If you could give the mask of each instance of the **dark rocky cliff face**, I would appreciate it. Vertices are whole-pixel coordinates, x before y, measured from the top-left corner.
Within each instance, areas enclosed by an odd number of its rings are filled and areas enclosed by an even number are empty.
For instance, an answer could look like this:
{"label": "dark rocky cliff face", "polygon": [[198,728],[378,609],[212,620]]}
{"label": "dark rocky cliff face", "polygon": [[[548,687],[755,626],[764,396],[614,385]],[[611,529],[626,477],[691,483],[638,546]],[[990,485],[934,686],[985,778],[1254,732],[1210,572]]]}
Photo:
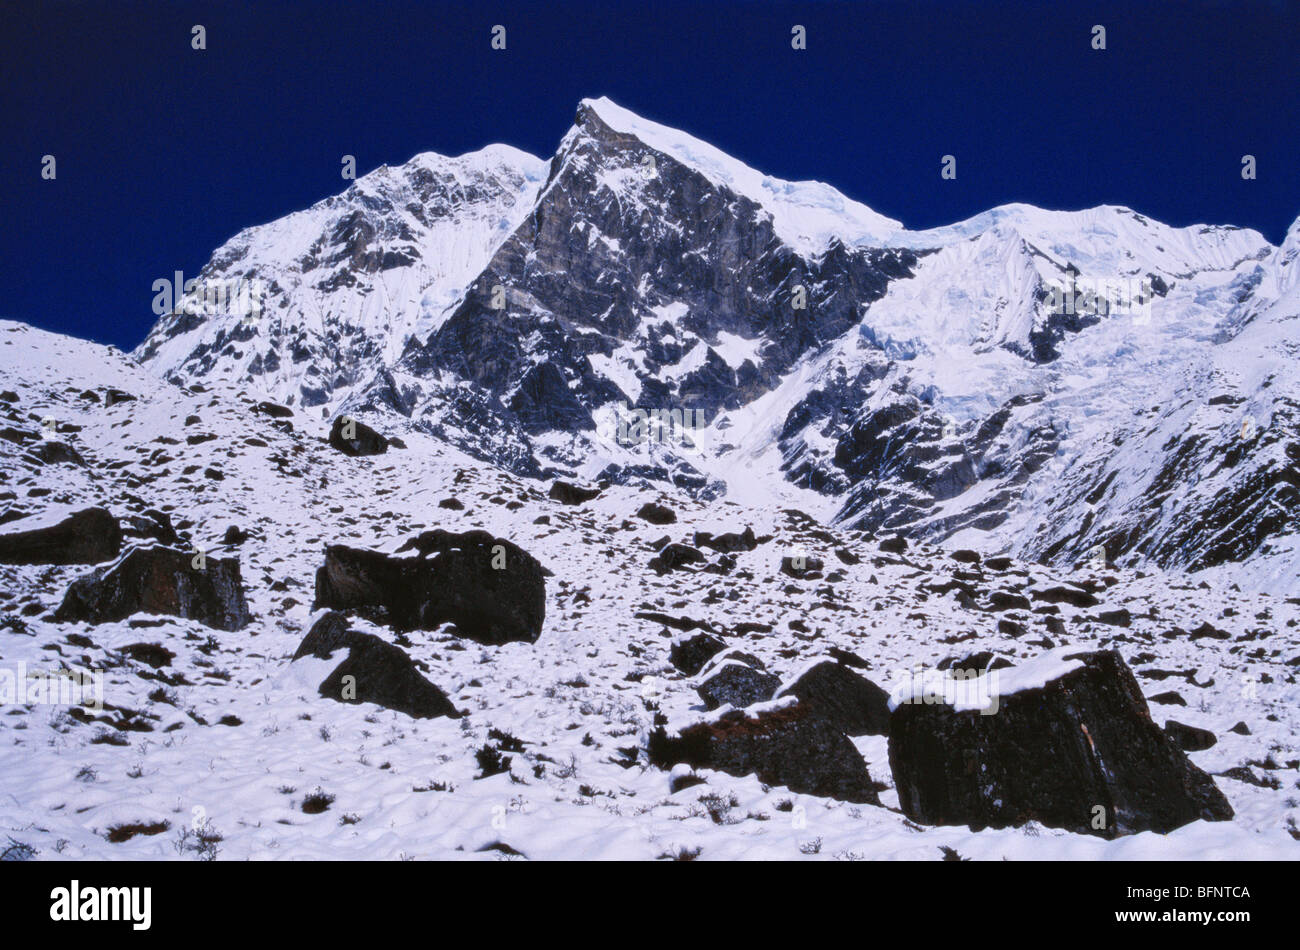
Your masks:
{"label": "dark rocky cliff face", "polygon": [[[715,183],[696,170],[608,126],[585,104],[556,157],[535,209],[495,255],[462,302],[432,336],[407,351],[397,369],[421,381],[449,375],[497,398],[490,410],[528,432],[591,430],[593,409],[617,400],[634,407],[699,410],[708,418],[743,405],[772,388],[800,357],[849,330],[892,280],[909,276],[917,255],[910,250],[849,248],[835,241],[817,258],[803,257],[776,237],[770,215],[752,200]],[[730,363],[720,351],[719,333],[754,342],[753,355]],[[418,397],[401,408],[418,419],[422,408]],[[612,377],[636,379],[635,388]]]}

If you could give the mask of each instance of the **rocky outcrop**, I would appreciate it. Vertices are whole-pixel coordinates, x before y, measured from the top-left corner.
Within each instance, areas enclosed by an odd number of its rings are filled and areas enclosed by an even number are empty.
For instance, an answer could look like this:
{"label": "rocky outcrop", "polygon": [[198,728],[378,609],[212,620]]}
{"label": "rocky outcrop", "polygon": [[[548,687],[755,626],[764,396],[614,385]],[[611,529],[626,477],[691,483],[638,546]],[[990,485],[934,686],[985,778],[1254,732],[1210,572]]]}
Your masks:
{"label": "rocky outcrop", "polygon": [[743,710],[729,710],[716,719],[690,726],[673,735],[662,729],[649,738],[648,753],[651,763],[666,769],[683,762],[695,768],[710,768],[737,776],[753,774],[767,785],[787,787],[795,792],[833,798],[856,803],[879,804],[877,790],[866,764],[851,741],[823,717],[795,702],[767,707],[750,713]]}
{"label": "rocky outcrop", "polygon": [[205,557],[161,546],[135,547],[112,565],[97,570],[73,582],[54,616],[56,621],[114,622],[140,612],[171,615],[195,620],[207,626],[224,630],[239,630],[249,622],[250,617],[243,590],[238,558]]}
{"label": "rocky outcrop", "polygon": [[1033,819],[1048,826],[1110,838],[1147,830],[1164,833],[1196,820],[1229,820],[1234,813],[1210,777],[1190,763],[1181,749],[1152,720],[1137,682],[1117,651],[1083,652],[1062,647],[1011,671],[989,672],[988,692],[997,702],[984,711],[939,700],[932,680],[919,690],[896,694],[889,736],[890,761],[902,809],[911,819],[928,824],[965,824],[975,829],[1017,826]]}
{"label": "rocky outcrop", "polygon": [[402,649],[375,636],[350,629],[345,615],[331,610],[318,619],[300,645],[292,661],[308,656],[342,660],[319,685],[320,696],[348,704],[373,703],[416,718],[459,717],[459,713],[441,690],[421,675],[413,661]]}
{"label": "rocky outcrop", "polygon": [[814,664],[786,682],[777,692],[776,697],[794,696],[811,711],[829,720],[836,728],[850,736],[888,734],[890,717],[889,694],[879,686],[840,663],[829,659]]}
{"label": "rocky outcrop", "polygon": [[94,507],[79,510],[61,509],[7,523],[0,533],[0,564],[95,564],[114,559],[119,554],[122,543],[122,531],[118,519],[105,509]]}
{"label": "rocky outcrop", "polygon": [[316,574],[315,608],[364,611],[400,630],[432,630],[451,622],[457,634],[489,645],[515,641],[535,642],[541,632],[545,614],[545,570],[532,556],[511,542],[479,530],[462,533],[433,530],[410,540],[394,555],[333,544],[326,549],[326,561]]}

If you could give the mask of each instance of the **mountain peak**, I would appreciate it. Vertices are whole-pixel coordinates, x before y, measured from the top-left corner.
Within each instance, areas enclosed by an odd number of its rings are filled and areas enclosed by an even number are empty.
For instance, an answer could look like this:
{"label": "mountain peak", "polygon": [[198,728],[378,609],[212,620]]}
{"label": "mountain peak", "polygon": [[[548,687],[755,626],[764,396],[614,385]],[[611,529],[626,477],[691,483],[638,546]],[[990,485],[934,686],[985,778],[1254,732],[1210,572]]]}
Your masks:
{"label": "mountain peak", "polygon": [[613,132],[634,137],[651,149],[699,172],[711,181],[759,204],[772,215],[774,228],[783,241],[803,254],[819,254],[835,237],[847,244],[881,245],[904,227],[899,221],[880,215],[869,207],[851,199],[825,183],[814,181],[789,182],[763,173],[690,134],[644,118],[604,97],[582,99],[577,110],[576,127],[588,133],[596,131],[589,120],[593,117]]}

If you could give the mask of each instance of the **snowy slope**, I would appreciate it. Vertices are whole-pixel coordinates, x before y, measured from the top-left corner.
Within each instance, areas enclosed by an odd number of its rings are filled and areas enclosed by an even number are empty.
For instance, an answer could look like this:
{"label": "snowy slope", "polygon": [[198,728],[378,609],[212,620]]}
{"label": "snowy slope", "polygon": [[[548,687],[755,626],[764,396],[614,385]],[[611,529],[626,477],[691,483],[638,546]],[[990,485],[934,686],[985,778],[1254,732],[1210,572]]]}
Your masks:
{"label": "snowy slope", "polygon": [[[217,859],[651,859],[696,853],[701,860],[942,859],[945,847],[973,859],[1296,858],[1299,608],[1295,602],[1156,571],[1064,571],[1031,563],[971,566],[924,542],[889,556],[860,531],[823,526],[776,501],[695,500],[683,494],[617,485],[583,507],[547,499],[544,486],[471,458],[436,438],[407,432],[408,449],[350,459],[325,444],[326,423],[311,412],[280,419],[251,410],[253,399],[221,379],[200,393],[162,381],[119,352],[0,321],[0,478],[6,518],[67,504],[102,504],[123,518],[155,508],[167,513],[188,547],[239,559],[253,621],[241,631],[216,631],[188,619],[140,614],[111,623],[56,622],[49,614],[84,567],[0,566],[0,669],[87,668],[104,672],[103,718],[82,721],[61,706],[15,705],[0,717],[0,833],[38,849],[38,858],[193,859],[180,835],[198,822],[218,836]],[[691,681],[668,661],[674,625],[703,625],[785,675],[836,647],[860,656],[870,678],[888,686],[903,672],[988,648],[1020,661],[1064,645],[1121,650],[1148,697],[1176,691],[1187,705],[1151,704],[1152,715],[1210,729],[1219,742],[1192,757],[1230,798],[1235,819],[1107,840],[1029,825],[1000,831],[920,826],[900,813],[882,736],[853,739],[882,789],[880,806],[856,805],[704,769],[704,783],[670,791],[668,772],[626,758],[651,728],[650,696],[674,724],[702,713]],[[312,580],[328,543],[388,550],[427,527],[487,529],[520,545],[548,567],[546,623],[539,641],[484,648],[443,629],[400,636],[358,617],[354,625],[408,651],[467,717],[418,721],[375,705],[343,706],[315,694],[322,667],[289,662],[312,621]],[[657,539],[749,526],[761,539],[726,572],[648,570]],[[1091,586],[1101,603],[1089,609],[990,610],[996,590],[1041,591],[1063,583]],[[507,772],[482,778],[475,757],[496,729],[521,740]],[[778,572],[781,559],[798,550],[827,562],[826,573],[799,580]],[[633,515],[651,499],[677,510],[678,523],[659,527]],[[73,448],[84,462],[40,462],[34,449],[53,440]],[[1255,331],[1287,346],[1285,307]],[[1131,627],[1111,626],[1096,615],[1123,606],[1132,613]],[[250,532],[247,542],[221,543],[231,524]],[[1204,621],[1228,638],[1186,635]],[[303,808],[317,791],[330,801],[322,812]],[[137,398],[105,405],[108,388]],[[976,594],[966,606],[956,592],[964,584]]]}

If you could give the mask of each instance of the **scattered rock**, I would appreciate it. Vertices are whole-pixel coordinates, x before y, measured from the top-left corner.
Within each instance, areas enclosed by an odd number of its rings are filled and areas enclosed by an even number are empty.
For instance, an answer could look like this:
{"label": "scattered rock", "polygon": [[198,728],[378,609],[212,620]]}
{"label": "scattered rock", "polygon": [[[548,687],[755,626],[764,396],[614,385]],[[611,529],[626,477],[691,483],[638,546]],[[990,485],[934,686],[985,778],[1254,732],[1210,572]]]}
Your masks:
{"label": "scattered rock", "polygon": [[1065,603],[1080,608],[1086,608],[1095,606],[1101,602],[1090,592],[1077,588],[1064,585],[1059,585],[1046,588],[1031,590],[1031,596],[1034,601],[1042,601],[1053,604]]}
{"label": "scattered rock", "polygon": [[330,446],[346,455],[354,457],[384,454],[390,444],[386,438],[371,428],[358,421],[347,417],[339,416],[333,422],[328,441]]}
{"label": "scattered rock", "polygon": [[459,713],[441,690],[420,674],[411,658],[400,648],[376,636],[349,629],[347,617],[335,611],[329,611],[317,620],[298,648],[292,661],[308,656],[324,659],[338,659],[340,653],[346,651],[340,662],[319,685],[319,695],[336,701],[350,704],[371,703],[404,713],[414,718],[459,717]]}
{"label": "scattered rock", "polygon": [[696,547],[708,547],[716,552],[725,553],[734,553],[754,550],[757,546],[758,542],[751,527],[746,527],[743,532],[729,532],[714,536],[710,532],[695,531],[693,538],[693,542]]}
{"label": "scattered rock", "polygon": [[70,464],[85,466],[85,461],[75,449],[62,442],[45,439],[29,450],[25,457],[30,461],[43,465]]}
{"label": "scattered rock", "polygon": [[155,545],[134,548],[112,565],[98,569],[72,583],[54,617],[57,622],[84,621],[100,623],[122,620],[135,613],[145,612],[183,617],[217,629],[237,631],[247,624],[250,618],[243,591],[238,558],[205,557],[198,568],[191,553]]}
{"label": "scattered rock", "polygon": [[907,550],[908,545],[905,537],[901,535],[897,535],[881,540],[878,544],[879,550],[886,553],[901,554]]}
{"label": "scattered rock", "polygon": [[816,663],[781,686],[775,697],[793,696],[815,713],[826,718],[838,729],[849,736],[872,735],[887,735],[890,721],[889,694],[879,686],[834,660],[826,660]]}
{"label": "scattered rock", "polygon": [[1148,830],[1165,833],[1197,819],[1227,820],[1234,816],[1230,805],[1209,776],[1191,764],[1181,749],[1152,721],[1135,678],[1117,651],[1081,652],[1063,648],[1033,660],[1016,671],[1024,683],[1047,681],[999,696],[995,715],[900,695],[891,720],[889,755],[902,810],[913,820],[930,824],[966,824],[976,830],[1021,825],[1028,821],[1108,838]]}
{"label": "scattered rock", "polygon": [[788,787],[791,791],[866,804],[879,804],[876,784],[872,780],[866,764],[851,741],[824,718],[793,702],[748,713],[742,710],[729,710],[715,720],[688,727],[675,736],[660,730],[652,735],[648,746],[651,763],[667,769],[682,762],[694,768],[709,768],[737,776],[753,774],[766,785]]}
{"label": "scattered rock", "polygon": [[778,677],[759,670],[740,660],[727,659],[711,667],[696,686],[696,690],[704,702],[707,709],[712,710],[724,705],[740,708],[771,699],[781,684]]}
{"label": "scattered rock", "polygon": [[725,648],[725,644],[721,639],[706,633],[698,633],[688,638],[681,638],[674,640],[670,652],[670,659],[674,666],[688,676],[696,676],[708,661]]}
{"label": "scattered rock", "polygon": [[[450,621],[458,634],[483,643],[499,644],[511,641],[535,642],[540,634],[545,614],[544,568],[529,554],[511,542],[481,530],[457,533],[438,530],[424,532],[402,546],[397,556],[335,544],[327,547],[325,564],[317,571],[314,609],[328,607],[343,610],[378,610],[383,620],[400,630],[432,630]],[[399,555],[414,548],[416,555]]]}
{"label": "scattered rock", "polygon": [[268,401],[263,400],[255,404],[254,412],[267,415],[273,418],[290,418],[295,414],[291,408]]}
{"label": "scattered rock", "polygon": [[1212,747],[1217,744],[1217,738],[1212,731],[1180,723],[1174,720],[1167,720],[1164,729],[1167,735],[1184,751],[1203,751]]}
{"label": "scattered rock", "polygon": [[1102,611],[1097,614],[1096,619],[1098,622],[1114,626],[1118,626],[1127,628],[1131,626],[1131,614],[1125,607],[1112,610]]}
{"label": "scattered rock", "polygon": [[1022,595],[1011,591],[999,590],[992,592],[989,596],[989,611],[1002,611],[1014,609],[1030,610],[1030,601]]}
{"label": "scattered rock", "polygon": [[180,539],[176,532],[168,515],[155,509],[148,509],[141,513],[126,516],[124,532],[132,536],[155,540],[165,545],[173,546],[180,543]]}
{"label": "scattered rock", "polygon": [[581,505],[601,495],[601,488],[583,488],[567,482],[557,480],[552,485],[548,494],[549,498],[567,505]]}
{"label": "scattered rock", "polygon": [[671,508],[652,502],[646,502],[637,512],[637,517],[656,525],[663,525],[675,523],[678,515]]}
{"label": "scattered rock", "polygon": [[649,561],[648,566],[659,574],[664,574],[672,570],[683,569],[692,564],[704,563],[706,559],[702,552],[697,549],[681,543],[671,543],[662,547],[657,555]]}
{"label": "scattered rock", "polygon": [[96,564],[116,558],[122,546],[122,532],[119,520],[104,508],[93,507],[81,509],[56,508],[42,514],[25,517],[6,523],[0,534],[0,564]]}
{"label": "scattered rock", "polygon": [[136,401],[137,397],[130,393],[114,388],[108,388],[105,393],[104,402],[104,407],[110,407],[114,405],[127,402]]}
{"label": "scattered rock", "polygon": [[790,577],[815,579],[820,578],[825,565],[821,559],[804,555],[782,556],[780,571]]}
{"label": "scattered rock", "polygon": [[1149,701],[1163,705],[1170,705],[1187,706],[1186,700],[1176,691],[1171,690],[1149,697]]}

